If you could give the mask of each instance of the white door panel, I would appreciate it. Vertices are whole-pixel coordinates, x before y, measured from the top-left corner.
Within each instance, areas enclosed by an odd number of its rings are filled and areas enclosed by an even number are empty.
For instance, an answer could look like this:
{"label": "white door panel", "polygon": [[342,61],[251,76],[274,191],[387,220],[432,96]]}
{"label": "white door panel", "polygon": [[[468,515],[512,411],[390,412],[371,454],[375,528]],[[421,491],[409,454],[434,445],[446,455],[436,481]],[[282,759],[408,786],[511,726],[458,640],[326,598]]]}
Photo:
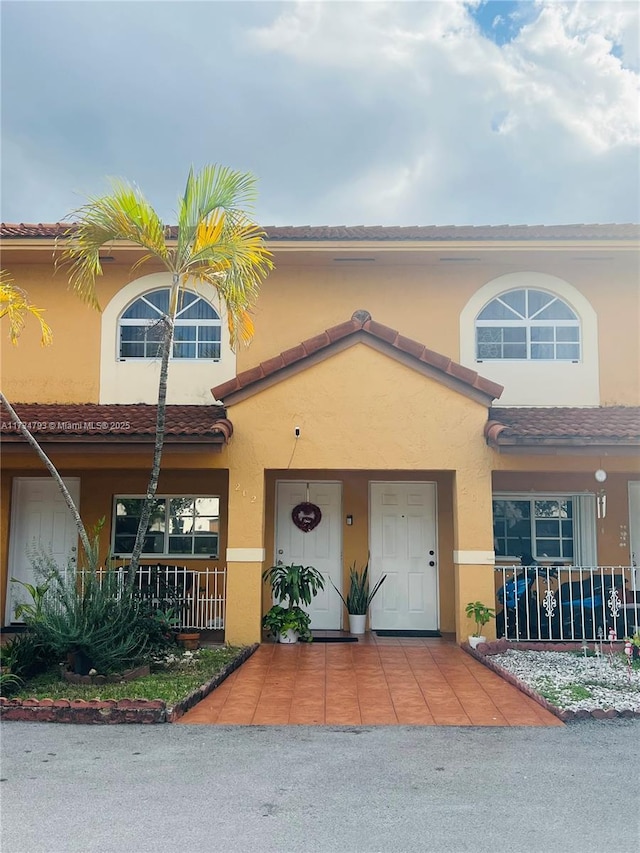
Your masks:
{"label": "white door panel", "polygon": [[[29,600],[28,594],[19,584],[11,583],[12,577],[32,585],[37,579],[34,574],[32,559],[34,552],[43,553],[53,558],[58,567],[63,569],[76,560],[78,539],[75,522],[54,479],[35,478],[16,478],[13,485],[6,616],[6,623],[17,622],[14,614],[16,603]],[[80,494],[80,479],[64,479],[68,489],[77,507]]]}
{"label": "white door panel", "polygon": [[[310,565],[321,571],[325,578],[325,588],[314,597],[310,606],[305,608],[311,617],[311,627],[315,630],[336,630],[340,628],[342,602],[330,582],[341,588],[342,580],[342,491],[340,483],[327,483],[309,482],[307,496],[307,483],[282,481],[277,483],[276,496],[276,563]],[[320,525],[305,534],[294,525],[291,515],[293,508],[298,504],[307,501],[317,505],[323,514]]]}
{"label": "white door panel", "polygon": [[371,482],[370,487],[370,569],[372,586],[384,573],[388,576],[371,606],[371,628],[376,629],[399,630],[438,630],[438,603],[436,521],[436,492],[434,483],[381,483]]}

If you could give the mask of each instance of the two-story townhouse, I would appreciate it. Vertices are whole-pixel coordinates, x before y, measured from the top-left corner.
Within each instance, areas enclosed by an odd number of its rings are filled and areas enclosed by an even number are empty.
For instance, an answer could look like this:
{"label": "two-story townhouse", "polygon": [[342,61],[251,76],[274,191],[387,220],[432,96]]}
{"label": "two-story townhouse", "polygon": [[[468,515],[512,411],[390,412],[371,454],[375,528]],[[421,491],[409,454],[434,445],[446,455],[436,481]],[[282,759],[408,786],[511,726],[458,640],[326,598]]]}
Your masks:
{"label": "two-story townhouse", "polygon": [[[609,567],[599,573],[625,581],[616,607],[628,605],[636,587],[634,567],[640,554],[640,228],[635,225],[471,227],[274,227],[266,230],[276,269],[264,283],[255,313],[256,335],[250,347],[232,353],[216,296],[205,288],[188,293],[179,319],[170,376],[168,434],[156,509],[145,547],[144,562],[184,566],[194,572],[216,568],[224,579],[223,605],[204,615],[234,644],[260,640],[260,617],[270,603],[260,573],[275,561],[311,563],[340,587],[351,564],[370,561],[372,576],[388,575],[369,616],[372,630],[454,632],[459,642],[470,632],[464,605],[471,600],[505,603],[507,574],[496,570],[529,555],[545,567],[544,589],[558,595],[558,567]],[[105,249],[98,289],[101,314],[79,302],[53,264],[54,245],[63,225],[2,225],[3,264],[46,314],[55,334],[53,347],[40,348],[35,327],[26,331],[16,349],[3,340],[2,388],[65,476],[89,525],[104,517],[103,550],[127,562],[150,466],[158,375],[153,330],[166,298],[167,277],[150,266],[130,279],[137,249],[124,243]],[[51,479],[3,414],[1,600],[6,626],[14,620],[11,578],[30,576],[29,549],[40,540],[62,561],[75,558],[76,534]],[[329,583],[310,608],[313,629],[340,629],[346,617]],[[302,530],[295,508],[314,529]]]}

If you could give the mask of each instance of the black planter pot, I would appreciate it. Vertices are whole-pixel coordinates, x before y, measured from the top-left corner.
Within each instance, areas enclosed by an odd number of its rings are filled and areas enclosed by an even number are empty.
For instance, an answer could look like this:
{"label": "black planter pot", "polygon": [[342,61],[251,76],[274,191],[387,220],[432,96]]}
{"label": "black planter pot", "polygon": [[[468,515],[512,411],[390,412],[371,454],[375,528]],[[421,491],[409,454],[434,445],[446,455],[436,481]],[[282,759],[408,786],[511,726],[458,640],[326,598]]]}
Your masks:
{"label": "black planter pot", "polygon": [[88,675],[93,666],[91,661],[82,650],[74,651],[70,656],[71,658],[70,663],[72,670],[78,675]]}

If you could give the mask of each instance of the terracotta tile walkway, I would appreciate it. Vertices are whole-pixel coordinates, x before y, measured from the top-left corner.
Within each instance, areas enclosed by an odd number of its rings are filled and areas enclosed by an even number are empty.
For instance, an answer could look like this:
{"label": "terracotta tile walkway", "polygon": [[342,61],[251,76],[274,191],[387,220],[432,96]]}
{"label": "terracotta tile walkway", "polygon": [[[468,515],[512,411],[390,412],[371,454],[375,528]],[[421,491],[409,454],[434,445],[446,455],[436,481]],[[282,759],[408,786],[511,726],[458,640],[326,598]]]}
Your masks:
{"label": "terracotta tile walkway", "polygon": [[561,726],[561,721],[446,639],[383,639],[368,635],[357,643],[322,643],[287,645],[265,644],[220,686],[178,720],[182,724],[259,725],[427,725],[470,726]]}

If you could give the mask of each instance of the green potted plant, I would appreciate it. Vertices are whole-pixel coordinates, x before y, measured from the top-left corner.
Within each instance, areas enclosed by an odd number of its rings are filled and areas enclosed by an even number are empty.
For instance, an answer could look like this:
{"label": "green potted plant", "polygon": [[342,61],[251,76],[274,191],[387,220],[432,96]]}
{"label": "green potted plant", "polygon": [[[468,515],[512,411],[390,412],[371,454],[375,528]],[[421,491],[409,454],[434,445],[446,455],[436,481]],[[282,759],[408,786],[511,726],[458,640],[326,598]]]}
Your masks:
{"label": "green potted plant", "polygon": [[311,566],[277,564],[271,567],[262,574],[263,581],[268,582],[272,589],[272,597],[280,602],[273,605],[263,618],[263,627],[282,643],[292,643],[298,640],[311,641],[310,618],[300,605],[308,606],[319,591],[324,589],[325,579],[318,570]]}
{"label": "green potted plant", "polygon": [[310,629],[310,616],[301,608],[295,605],[289,608],[285,608],[279,605],[273,605],[263,619],[263,626],[267,632],[281,643],[294,643],[299,640],[309,642],[313,640]]}
{"label": "green potted plant", "polygon": [[385,580],[387,575],[382,576],[370,591],[368,568],[368,561],[362,570],[358,570],[355,562],[350,568],[349,588],[346,599],[332,581],[330,581],[346,607],[349,617],[349,628],[351,634],[364,634],[367,615],[371,602]]}
{"label": "green potted plant", "polygon": [[632,660],[640,660],[640,631],[636,631],[633,635],[629,637],[625,637],[625,642],[629,641],[632,645]]}
{"label": "green potted plant", "polygon": [[476,625],[475,633],[469,636],[468,641],[472,648],[476,648],[479,644],[487,641],[486,637],[482,635],[482,628],[493,618],[495,618],[495,611],[479,601],[467,603],[465,610],[466,615],[474,620]]}
{"label": "green potted plant", "polygon": [[200,629],[193,627],[186,627],[178,630],[176,637],[176,642],[185,650],[197,650],[199,647],[201,634]]}

